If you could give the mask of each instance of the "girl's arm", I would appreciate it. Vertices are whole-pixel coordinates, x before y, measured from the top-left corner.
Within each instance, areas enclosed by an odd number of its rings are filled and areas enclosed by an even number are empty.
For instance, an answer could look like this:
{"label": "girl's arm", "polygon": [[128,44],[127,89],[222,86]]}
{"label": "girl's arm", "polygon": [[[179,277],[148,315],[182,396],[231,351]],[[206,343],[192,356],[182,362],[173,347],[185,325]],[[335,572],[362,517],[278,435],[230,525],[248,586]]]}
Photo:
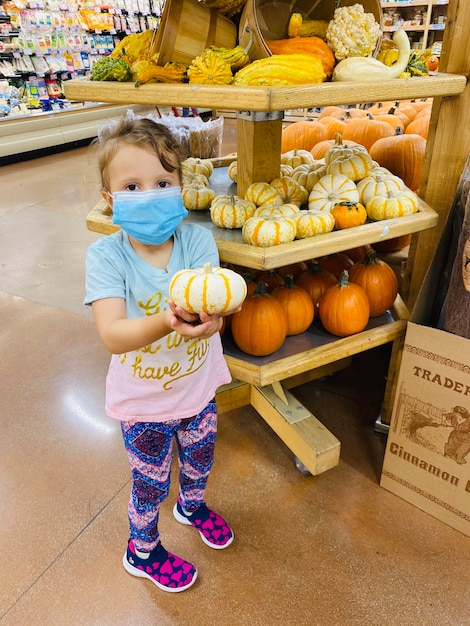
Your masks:
{"label": "girl's arm", "polygon": [[121,298],[106,298],[92,302],[92,310],[99,335],[106,349],[112,353],[119,354],[139,349],[156,341],[174,331],[186,337],[197,338],[208,338],[218,331],[222,323],[220,316],[216,315],[210,316],[202,312],[199,317],[188,313],[170,302],[170,309],[152,315],[133,319],[127,319],[126,314],[125,300]]}

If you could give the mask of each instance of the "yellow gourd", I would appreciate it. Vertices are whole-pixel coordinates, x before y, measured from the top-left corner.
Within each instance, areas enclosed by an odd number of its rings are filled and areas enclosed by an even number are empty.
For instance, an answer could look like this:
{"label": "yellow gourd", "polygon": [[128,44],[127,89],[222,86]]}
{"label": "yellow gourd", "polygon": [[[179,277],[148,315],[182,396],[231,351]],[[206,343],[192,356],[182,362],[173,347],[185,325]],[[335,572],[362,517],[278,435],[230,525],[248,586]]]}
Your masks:
{"label": "yellow gourd", "polygon": [[321,234],[325,234],[332,231],[335,225],[335,218],[329,211],[320,211],[308,210],[306,211],[301,211],[294,217],[296,225],[296,238],[301,239],[315,236]]}
{"label": "yellow gourd", "polygon": [[211,85],[226,84],[231,84],[233,76],[230,64],[221,56],[214,52],[207,51],[195,58],[189,67],[187,72],[190,84],[207,84]]}
{"label": "yellow gourd", "polygon": [[301,53],[297,54],[280,54],[254,61],[236,73],[233,80],[233,85],[260,86],[285,86],[301,84],[308,84],[321,83],[327,78],[321,60],[311,54]]}

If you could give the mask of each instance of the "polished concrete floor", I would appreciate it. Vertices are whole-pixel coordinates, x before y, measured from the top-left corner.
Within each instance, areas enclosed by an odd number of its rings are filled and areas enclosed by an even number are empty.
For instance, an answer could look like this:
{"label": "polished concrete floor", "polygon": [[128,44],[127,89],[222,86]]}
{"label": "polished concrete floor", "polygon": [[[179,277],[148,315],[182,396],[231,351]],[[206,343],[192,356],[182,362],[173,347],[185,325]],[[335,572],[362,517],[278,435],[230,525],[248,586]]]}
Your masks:
{"label": "polished concrete floor", "polygon": [[131,479],[117,423],[104,415],[103,398],[108,356],[99,341],[88,310],[83,305],[85,251],[99,235],[87,231],[84,218],[99,196],[93,157],[87,147],[0,168],[0,337],[1,341],[0,414],[0,626],[380,626],[462,626],[470,624],[470,539],[379,487],[386,436],[374,430],[385,383],[388,348],[375,349],[354,358],[351,367],[330,377],[295,389],[295,394],[342,442],[340,465],[316,477],[302,474],[296,467],[293,456],[250,405],[221,415],[215,467],[208,488],[207,501],[230,521],[237,537],[229,549],[217,552],[206,547],[193,530],[174,522],[171,509],[176,490],[161,511],[161,530],[166,547],[196,563],[200,574],[195,586],[181,594],[165,594],[149,582],[129,576],[120,564],[127,539],[127,503]]}

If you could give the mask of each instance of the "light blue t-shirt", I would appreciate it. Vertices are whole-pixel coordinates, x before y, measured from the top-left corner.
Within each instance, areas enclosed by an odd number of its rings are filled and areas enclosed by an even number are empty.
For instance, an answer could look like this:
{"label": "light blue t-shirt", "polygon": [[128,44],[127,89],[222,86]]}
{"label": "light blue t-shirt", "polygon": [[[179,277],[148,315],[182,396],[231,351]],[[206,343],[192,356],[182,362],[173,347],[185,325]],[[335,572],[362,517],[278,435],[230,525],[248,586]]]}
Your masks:
{"label": "light blue t-shirt", "polygon": [[127,234],[122,230],[98,240],[89,247],[86,260],[86,295],[83,304],[90,304],[95,300],[113,297],[125,298],[128,318],[143,317],[146,313],[142,306],[157,291],[167,297],[172,276],[179,270],[199,268],[209,261],[214,267],[219,265],[218,251],[212,233],[201,225],[182,222],[175,232],[173,249],[166,271],[149,265],[136,253],[130,244]]}
{"label": "light blue t-shirt", "polygon": [[[214,396],[218,387],[229,382],[231,377],[223,355],[220,334],[216,333],[208,339],[185,338],[174,331],[149,345],[122,355],[112,354],[106,382],[106,411],[109,416],[124,421],[159,422],[196,416]],[[135,318],[152,315],[168,308],[169,284],[173,275],[179,270],[200,268],[209,262],[215,267],[219,265],[218,251],[211,232],[199,224],[183,223],[176,230],[173,249],[166,271],[151,266],[138,256],[130,244],[126,233],[122,230],[98,240],[89,247],[86,264],[86,288],[85,305],[106,298],[121,298],[125,299],[127,318]]]}

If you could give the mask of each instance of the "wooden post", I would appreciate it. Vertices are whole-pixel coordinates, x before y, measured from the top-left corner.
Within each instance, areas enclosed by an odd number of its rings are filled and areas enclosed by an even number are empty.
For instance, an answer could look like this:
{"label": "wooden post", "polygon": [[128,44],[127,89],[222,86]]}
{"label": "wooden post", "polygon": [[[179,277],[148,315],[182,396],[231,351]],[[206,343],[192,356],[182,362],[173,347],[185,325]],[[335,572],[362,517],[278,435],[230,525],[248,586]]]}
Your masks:
{"label": "wooden post", "polygon": [[267,113],[238,111],[237,116],[237,169],[238,173],[237,194],[243,198],[247,188],[254,182],[269,182],[280,175],[281,142],[283,111]]}
{"label": "wooden post", "polygon": [[[435,98],[433,107],[425,161],[419,194],[439,215],[439,222],[436,228],[421,233],[413,239],[409,257],[407,270],[411,275],[409,293],[406,301],[410,310],[414,306],[419,290],[439,240],[456,191],[457,185],[470,149],[470,87],[468,83],[461,96]],[[468,43],[470,16],[470,0],[449,0],[445,30],[439,71],[469,76],[470,70],[470,56],[468,52]]]}

